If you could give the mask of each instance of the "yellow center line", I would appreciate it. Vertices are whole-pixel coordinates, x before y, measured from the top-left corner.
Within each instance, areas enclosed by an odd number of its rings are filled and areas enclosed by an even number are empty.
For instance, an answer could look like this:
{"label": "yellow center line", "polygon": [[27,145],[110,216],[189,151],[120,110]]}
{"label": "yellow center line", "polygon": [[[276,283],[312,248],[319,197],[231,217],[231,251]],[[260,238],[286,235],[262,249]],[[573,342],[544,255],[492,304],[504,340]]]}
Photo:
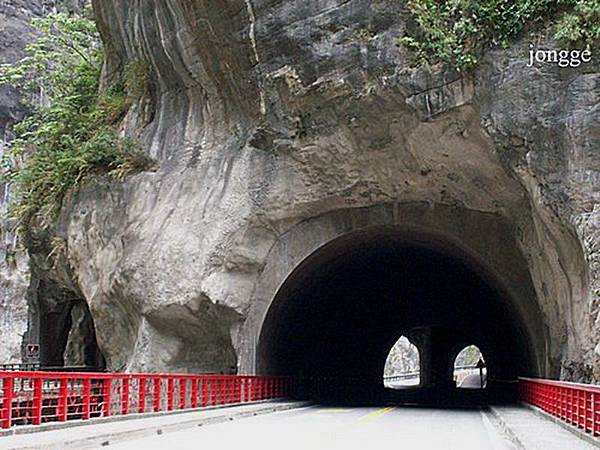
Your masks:
{"label": "yellow center line", "polygon": [[329,408],[325,409],[318,411],[320,413],[342,413],[351,411],[351,409],[347,408]]}
{"label": "yellow center line", "polygon": [[390,407],[386,407],[372,412],[364,416],[359,419],[359,422],[366,422],[374,420],[396,409],[398,407],[392,406]]}

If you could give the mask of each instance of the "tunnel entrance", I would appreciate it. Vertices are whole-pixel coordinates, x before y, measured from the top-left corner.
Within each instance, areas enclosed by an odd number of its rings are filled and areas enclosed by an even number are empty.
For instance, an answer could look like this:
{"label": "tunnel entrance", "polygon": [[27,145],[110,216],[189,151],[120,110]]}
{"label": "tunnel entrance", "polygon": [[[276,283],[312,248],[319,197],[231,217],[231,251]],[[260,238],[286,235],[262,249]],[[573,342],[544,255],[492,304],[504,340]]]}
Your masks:
{"label": "tunnel entrance", "polygon": [[337,385],[352,383],[361,387],[351,390],[353,396],[386,392],[383,381],[384,370],[388,353],[400,334],[408,335],[420,351],[420,388],[430,393],[427,398],[444,399],[457,391],[453,375],[455,357],[460,350],[475,341],[485,353],[488,376],[486,391],[507,392],[517,376],[536,375],[538,366],[526,318],[519,313],[514,301],[489,266],[449,241],[425,234],[387,229],[374,229],[347,234],[326,244],[302,261],[280,287],[267,312],[261,330],[257,353],[257,373],[280,374],[315,380],[328,380]]}
{"label": "tunnel entrance", "polygon": [[[52,368],[67,367],[72,369],[101,371],[105,369],[106,365],[105,359],[98,346],[93,318],[86,302],[82,300],[69,298],[69,301],[57,302],[51,302],[47,300],[38,303],[34,317],[30,318],[31,323],[30,327],[36,330],[40,347],[40,359],[35,361],[26,361],[39,363],[43,368]],[[35,338],[33,332],[31,338]]]}

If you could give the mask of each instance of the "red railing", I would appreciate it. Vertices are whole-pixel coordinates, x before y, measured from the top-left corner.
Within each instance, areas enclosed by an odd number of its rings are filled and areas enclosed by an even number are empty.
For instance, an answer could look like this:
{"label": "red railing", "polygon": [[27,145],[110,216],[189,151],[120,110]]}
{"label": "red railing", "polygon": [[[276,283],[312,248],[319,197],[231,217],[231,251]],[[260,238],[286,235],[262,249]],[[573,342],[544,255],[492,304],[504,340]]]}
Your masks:
{"label": "red railing", "polygon": [[600,436],[600,386],[582,384],[539,379],[519,378],[519,396],[521,400],[537,407],[556,417],[585,431],[594,436]]}
{"label": "red railing", "polygon": [[288,396],[291,382],[289,378],[270,376],[228,375],[148,374],[25,372],[0,372],[0,428],[9,428],[14,425],[28,424],[37,425],[46,422],[79,419],[85,420],[94,417],[190,409],[202,407],[245,403]]}

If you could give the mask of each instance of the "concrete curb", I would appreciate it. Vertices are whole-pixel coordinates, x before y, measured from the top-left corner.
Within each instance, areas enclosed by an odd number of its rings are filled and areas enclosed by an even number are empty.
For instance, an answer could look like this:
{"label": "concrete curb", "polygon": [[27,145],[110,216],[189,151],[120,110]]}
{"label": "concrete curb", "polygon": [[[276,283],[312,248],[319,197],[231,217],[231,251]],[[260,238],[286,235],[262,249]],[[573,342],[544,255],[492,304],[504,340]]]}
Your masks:
{"label": "concrete curb", "polygon": [[156,417],[172,416],[180,414],[216,410],[222,410],[244,406],[252,406],[269,403],[273,403],[273,400],[263,400],[242,404],[229,404],[181,410],[150,412],[142,413],[144,414],[133,413],[126,415],[115,415],[107,417],[96,417],[85,420],[71,420],[64,422],[50,422],[39,425],[27,425],[15,426],[6,430],[0,430],[0,437],[29,434],[84,426],[111,423],[117,423],[126,421],[151,418]]}
{"label": "concrete curb", "polygon": [[579,438],[599,448],[600,448],[600,439],[594,437],[580,429],[570,424],[569,424],[539,408],[525,402],[521,402],[521,406],[523,406],[535,412],[539,416],[546,419],[550,420],[555,423],[559,425],[564,429],[570,432],[575,435]]}
{"label": "concrete curb", "polygon": [[[117,443],[140,438],[202,426],[282,411],[296,409],[309,406],[309,402],[287,402],[279,404],[260,402],[265,403],[264,407],[256,408],[249,408],[239,411],[231,411],[232,407],[220,408],[211,408],[215,411],[219,410],[220,414],[200,418],[184,419],[173,423],[157,425],[143,424],[137,429],[98,434],[54,443],[47,443],[9,447],[7,450],[51,450],[74,449],[84,449],[108,446]],[[176,415],[183,416],[187,413],[202,411],[207,409],[199,409],[180,411],[169,413],[155,414],[155,416]],[[104,421],[80,421],[76,426],[115,422],[120,420]],[[52,428],[47,428],[41,431],[69,428],[69,423],[61,423],[62,427]],[[148,419],[153,415],[136,415],[140,419]],[[248,405],[230,405],[233,406],[257,406],[256,402]],[[121,420],[130,420],[129,416],[123,416]],[[28,434],[26,433],[12,433],[16,434]]]}
{"label": "concrete curb", "polygon": [[488,410],[497,422],[501,430],[509,439],[519,450],[526,450],[525,447],[518,437],[514,432],[507,424],[502,416],[498,410],[491,405]]}

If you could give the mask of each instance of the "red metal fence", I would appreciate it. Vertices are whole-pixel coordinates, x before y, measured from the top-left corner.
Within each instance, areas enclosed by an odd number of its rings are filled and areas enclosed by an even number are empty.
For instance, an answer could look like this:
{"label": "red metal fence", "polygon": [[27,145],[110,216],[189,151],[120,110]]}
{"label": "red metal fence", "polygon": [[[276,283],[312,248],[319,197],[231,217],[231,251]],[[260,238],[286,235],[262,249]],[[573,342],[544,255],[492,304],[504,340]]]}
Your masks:
{"label": "red metal fence", "polygon": [[287,396],[290,388],[290,379],[285,377],[237,375],[196,375],[96,373],[14,372],[0,372],[0,428],[9,428],[14,425],[30,424],[37,425],[46,422],[79,419],[85,420],[94,417],[177,410],[231,404],[238,404]]}
{"label": "red metal fence", "polygon": [[539,379],[519,378],[519,396],[521,400],[537,407],[566,422],[584,430],[594,436],[600,436],[600,386]]}

